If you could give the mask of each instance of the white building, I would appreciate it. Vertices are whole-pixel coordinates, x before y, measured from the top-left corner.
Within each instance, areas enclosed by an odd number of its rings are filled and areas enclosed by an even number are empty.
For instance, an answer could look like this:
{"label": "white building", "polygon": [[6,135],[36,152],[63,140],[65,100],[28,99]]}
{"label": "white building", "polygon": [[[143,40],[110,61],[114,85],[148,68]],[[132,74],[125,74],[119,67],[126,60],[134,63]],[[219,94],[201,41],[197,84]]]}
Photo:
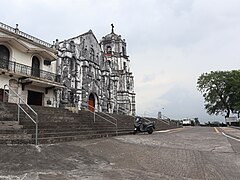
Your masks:
{"label": "white building", "polygon": [[[0,22],[0,102],[3,98],[4,85],[6,84],[23,98],[28,104],[32,105],[49,106],[58,107],[57,99],[56,95],[60,92],[63,87],[60,82],[60,76],[56,74],[56,67],[57,51],[52,48],[52,45],[45,42],[32,36],[20,31],[17,24],[15,29],[11,27]],[[9,91],[10,95],[7,102],[16,102],[16,98],[11,96],[12,91]]]}

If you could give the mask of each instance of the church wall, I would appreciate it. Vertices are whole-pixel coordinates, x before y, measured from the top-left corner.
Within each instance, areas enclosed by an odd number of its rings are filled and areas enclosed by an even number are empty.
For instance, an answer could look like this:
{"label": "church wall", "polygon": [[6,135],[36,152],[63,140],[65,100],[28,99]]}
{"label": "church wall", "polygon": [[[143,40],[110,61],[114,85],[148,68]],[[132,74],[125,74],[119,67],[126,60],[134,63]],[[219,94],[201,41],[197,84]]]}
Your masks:
{"label": "church wall", "polygon": [[[118,108],[121,107],[129,112],[127,114],[135,114],[135,96],[133,84],[133,76],[129,75],[130,67],[130,61],[126,55],[126,45],[125,40],[122,40],[121,37],[113,33],[108,35],[99,43],[95,37],[91,30],[77,37],[66,40],[59,43],[59,58],[58,62],[60,69],[59,71],[62,76],[62,82],[66,87],[62,92],[62,101],[66,104],[63,106],[74,106],[79,108],[83,105],[87,106],[91,93],[95,98],[95,108],[99,111],[111,113],[118,112]],[[69,96],[74,96],[74,102]],[[108,46],[111,46],[111,52],[109,51]]]}

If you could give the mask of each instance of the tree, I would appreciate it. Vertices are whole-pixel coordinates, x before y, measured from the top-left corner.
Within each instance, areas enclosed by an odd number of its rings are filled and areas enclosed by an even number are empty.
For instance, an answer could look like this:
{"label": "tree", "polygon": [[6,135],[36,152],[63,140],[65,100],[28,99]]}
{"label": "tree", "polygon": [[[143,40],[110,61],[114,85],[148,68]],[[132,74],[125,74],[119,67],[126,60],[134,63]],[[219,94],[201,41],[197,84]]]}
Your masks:
{"label": "tree", "polygon": [[198,78],[197,83],[197,87],[198,89],[203,95],[205,102],[204,106],[207,111],[207,113],[211,115],[214,114],[216,115],[221,114],[226,116],[224,117],[229,117],[230,113],[239,113],[240,111],[240,71],[238,70],[234,70],[232,71],[212,71],[209,73],[204,73]]}
{"label": "tree", "polygon": [[231,105],[231,109],[233,113],[237,113],[239,117],[240,109],[240,71],[238,70],[234,70],[230,72],[232,73],[231,74],[228,78],[226,84],[227,82],[227,90],[229,93],[229,97]]}

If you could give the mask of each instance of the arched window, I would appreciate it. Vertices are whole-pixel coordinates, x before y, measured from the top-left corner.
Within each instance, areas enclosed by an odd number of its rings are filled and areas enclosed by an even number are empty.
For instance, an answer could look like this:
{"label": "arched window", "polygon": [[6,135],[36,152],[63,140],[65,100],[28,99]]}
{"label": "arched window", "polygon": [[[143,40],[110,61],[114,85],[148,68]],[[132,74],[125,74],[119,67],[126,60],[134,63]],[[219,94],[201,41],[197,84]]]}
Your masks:
{"label": "arched window", "polygon": [[76,58],[74,56],[70,61],[70,67],[72,72],[75,71],[76,62]]}
{"label": "arched window", "polygon": [[93,48],[91,48],[90,53],[90,60],[93,61],[94,61],[94,52]]}
{"label": "arched window", "polygon": [[96,63],[99,63],[99,56],[97,54],[96,59]]}
{"label": "arched window", "polygon": [[0,68],[7,69],[8,69],[9,60],[10,56],[10,52],[9,52],[8,48],[2,45],[0,45]]}
{"label": "arched window", "polygon": [[74,41],[70,41],[70,51],[74,53],[75,51],[75,46]]}
{"label": "arched window", "polygon": [[122,47],[122,53],[124,57],[126,54],[125,47]]}
{"label": "arched window", "polygon": [[126,62],[123,62],[123,66],[124,70],[127,70],[127,67]]}
{"label": "arched window", "polygon": [[33,56],[32,61],[32,76],[39,77],[40,77],[40,63],[39,59],[35,56]]}
{"label": "arched window", "polygon": [[111,46],[107,46],[107,54],[112,54],[112,50]]}

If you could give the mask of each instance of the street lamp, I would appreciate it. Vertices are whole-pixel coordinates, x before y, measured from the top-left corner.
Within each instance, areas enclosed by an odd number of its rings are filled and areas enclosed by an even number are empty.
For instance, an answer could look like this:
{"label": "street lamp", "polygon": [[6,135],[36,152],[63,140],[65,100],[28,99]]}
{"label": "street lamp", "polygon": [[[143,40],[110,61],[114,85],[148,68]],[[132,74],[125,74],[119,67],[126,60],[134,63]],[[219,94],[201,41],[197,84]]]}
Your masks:
{"label": "street lamp", "polygon": [[162,108],[161,118],[163,119],[163,118],[164,114],[163,116],[164,108]]}

